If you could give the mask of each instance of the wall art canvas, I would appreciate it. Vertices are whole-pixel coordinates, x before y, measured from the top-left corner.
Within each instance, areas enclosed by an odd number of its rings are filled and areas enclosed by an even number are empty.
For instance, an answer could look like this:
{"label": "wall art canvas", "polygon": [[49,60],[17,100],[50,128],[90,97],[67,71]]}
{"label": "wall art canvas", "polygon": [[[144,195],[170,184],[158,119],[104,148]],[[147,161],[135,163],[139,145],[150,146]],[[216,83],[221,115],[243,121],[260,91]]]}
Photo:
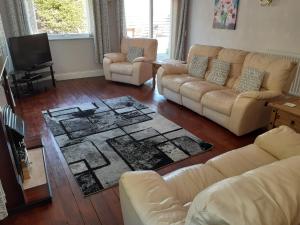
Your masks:
{"label": "wall art canvas", "polygon": [[214,11],[214,15],[213,28],[220,29],[224,29],[235,30],[236,28],[237,16],[238,12],[239,0],[215,0]]}

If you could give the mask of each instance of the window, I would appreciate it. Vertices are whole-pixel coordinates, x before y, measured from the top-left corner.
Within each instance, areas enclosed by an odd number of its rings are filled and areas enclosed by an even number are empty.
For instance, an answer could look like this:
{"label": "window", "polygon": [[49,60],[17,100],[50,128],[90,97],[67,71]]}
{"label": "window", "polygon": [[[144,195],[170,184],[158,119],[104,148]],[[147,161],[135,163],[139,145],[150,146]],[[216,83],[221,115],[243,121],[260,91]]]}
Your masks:
{"label": "window", "polygon": [[125,0],[125,11],[127,31],[127,35],[130,37],[147,37],[154,38],[158,40],[158,59],[162,60],[170,58],[170,54],[169,50],[170,46],[171,20],[171,0]]}
{"label": "window", "polygon": [[32,0],[32,4],[31,6],[34,17],[33,21],[34,25],[33,30],[38,33],[47,32],[50,38],[54,39],[57,38],[69,38],[89,36],[90,31],[89,26],[88,4],[88,0]]}

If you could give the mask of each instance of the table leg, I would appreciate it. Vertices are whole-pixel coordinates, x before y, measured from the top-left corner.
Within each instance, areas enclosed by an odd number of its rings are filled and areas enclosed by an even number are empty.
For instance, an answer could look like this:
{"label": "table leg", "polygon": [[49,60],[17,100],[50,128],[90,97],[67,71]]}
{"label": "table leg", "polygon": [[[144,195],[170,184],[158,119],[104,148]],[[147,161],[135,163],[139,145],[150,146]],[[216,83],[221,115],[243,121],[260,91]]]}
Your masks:
{"label": "table leg", "polygon": [[56,84],[54,74],[53,68],[54,67],[50,66],[50,70],[51,74],[53,87],[56,87]]}

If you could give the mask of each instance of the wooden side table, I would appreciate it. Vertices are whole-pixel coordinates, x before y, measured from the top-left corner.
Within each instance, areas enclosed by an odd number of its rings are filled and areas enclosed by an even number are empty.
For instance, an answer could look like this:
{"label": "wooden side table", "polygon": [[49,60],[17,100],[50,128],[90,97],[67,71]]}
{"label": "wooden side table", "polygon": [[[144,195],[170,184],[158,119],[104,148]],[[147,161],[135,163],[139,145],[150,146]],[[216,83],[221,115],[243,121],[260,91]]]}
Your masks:
{"label": "wooden side table", "polygon": [[[272,129],[279,126],[284,125],[288,126],[295,130],[295,131],[300,132],[300,98],[292,97],[288,98],[283,98],[272,101],[268,103],[268,106],[272,107],[272,112],[270,120],[268,127],[268,129]],[[288,102],[296,104],[296,107],[291,107],[284,105],[287,101]]]}
{"label": "wooden side table", "polygon": [[170,59],[165,59],[167,60],[157,60],[152,63],[152,70],[153,84],[153,88],[155,88],[156,82],[156,75],[159,68],[164,64],[183,64],[187,62],[183,61]]}

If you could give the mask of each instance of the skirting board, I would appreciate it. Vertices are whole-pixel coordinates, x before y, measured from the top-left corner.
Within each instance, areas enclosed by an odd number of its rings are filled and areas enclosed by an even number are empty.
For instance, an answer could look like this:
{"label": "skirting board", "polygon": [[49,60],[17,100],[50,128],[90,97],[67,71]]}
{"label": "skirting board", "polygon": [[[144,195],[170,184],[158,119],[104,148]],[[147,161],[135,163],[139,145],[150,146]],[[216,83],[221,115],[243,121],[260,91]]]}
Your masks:
{"label": "skirting board", "polygon": [[59,81],[60,80],[78,79],[83,78],[91,77],[104,76],[103,70],[101,69],[97,70],[85,71],[74,72],[66,73],[56,73],[55,75],[55,79]]}

